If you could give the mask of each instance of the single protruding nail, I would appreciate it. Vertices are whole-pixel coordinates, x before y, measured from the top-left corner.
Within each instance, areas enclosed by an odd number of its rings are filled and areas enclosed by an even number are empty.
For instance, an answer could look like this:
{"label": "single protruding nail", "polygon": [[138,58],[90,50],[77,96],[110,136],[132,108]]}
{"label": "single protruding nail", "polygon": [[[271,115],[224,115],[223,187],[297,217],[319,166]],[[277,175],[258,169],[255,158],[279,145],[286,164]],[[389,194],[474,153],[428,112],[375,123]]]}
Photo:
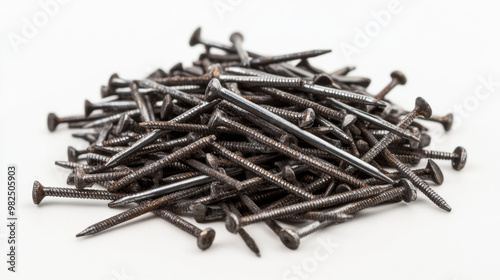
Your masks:
{"label": "single protruding nail", "polygon": [[47,123],[49,131],[53,132],[60,123],[70,123],[68,124],[75,123],[82,123],[102,118],[104,118],[110,115],[110,113],[95,114],[90,116],[77,116],[59,117],[54,113],[49,113],[47,119]]}
{"label": "single protruding nail", "polygon": [[78,190],[70,188],[62,188],[46,187],[42,185],[39,181],[34,181],[32,193],[32,196],[34,204],[39,205],[46,196],[61,197],[71,198],[90,199],[110,200],[114,200],[118,199],[127,195],[128,194],[122,193],[109,193],[108,191],[96,190]]}
{"label": "single protruding nail", "polygon": [[244,39],[242,34],[238,32],[234,32],[230,37],[230,41],[234,44],[233,45],[237,52],[244,67],[248,67],[250,64],[250,58],[247,52],[244,50],[243,45],[243,41]]}
{"label": "single protruding nail", "polygon": [[445,131],[450,131],[453,124],[453,114],[451,113],[448,114],[442,117],[440,116],[432,116],[426,120],[440,123],[443,127]]}
{"label": "single protruding nail", "polygon": [[400,71],[393,71],[391,74],[391,78],[392,78],[391,82],[379,93],[374,97],[378,100],[382,100],[395,86],[400,85],[405,85],[407,81],[406,76]]}
{"label": "single protruding nail", "polygon": [[325,54],[331,52],[331,50],[311,50],[313,51],[308,51],[288,54],[275,56],[254,58],[250,61],[250,65],[253,66],[258,66],[277,63],[306,58],[313,57]]}
{"label": "single protruding nail", "polygon": [[451,160],[452,166],[454,169],[458,171],[462,169],[465,165],[467,161],[467,153],[466,149],[460,146],[456,147],[453,153],[437,151],[427,150],[418,150],[418,153],[423,157],[440,160]]}
{"label": "single protruding nail", "polygon": [[[424,174],[431,180],[438,185],[442,184],[444,180],[444,177],[442,172],[438,165],[431,159],[429,159],[426,167],[423,171],[427,174]],[[419,172],[416,172],[417,175],[420,175]]]}
{"label": "single protruding nail", "polygon": [[167,221],[171,223],[180,229],[196,237],[198,246],[201,250],[205,250],[209,248],[212,244],[215,237],[215,231],[211,228],[207,228],[203,230],[190,223],[179,216],[167,210],[163,209],[157,209],[153,211],[153,212],[160,217]]}
{"label": "single protruding nail", "polygon": [[78,237],[90,235],[98,233],[119,224],[137,217],[146,213],[166,206],[174,201],[200,193],[206,191],[210,186],[200,186],[200,187],[179,191],[175,193],[150,201],[142,203],[138,206],[125,211],[107,219],[99,222],[88,227],[75,236]]}
{"label": "single protruding nail", "polygon": [[[244,241],[248,248],[256,254],[256,255],[260,257],[260,251],[254,239],[243,229],[239,229],[237,232],[241,237]],[[237,215],[235,216],[241,217],[241,215],[237,208],[233,206],[231,209],[226,203],[223,202],[219,204],[221,208],[224,212],[226,216],[231,215]]]}

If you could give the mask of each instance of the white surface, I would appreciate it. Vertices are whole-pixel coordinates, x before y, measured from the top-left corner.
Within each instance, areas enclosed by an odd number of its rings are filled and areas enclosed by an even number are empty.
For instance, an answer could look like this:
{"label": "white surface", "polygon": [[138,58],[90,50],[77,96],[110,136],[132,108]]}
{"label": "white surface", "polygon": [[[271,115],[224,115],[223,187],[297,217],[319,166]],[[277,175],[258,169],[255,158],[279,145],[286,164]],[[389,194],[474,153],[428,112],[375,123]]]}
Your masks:
{"label": "white surface", "polygon": [[[282,1],[209,0],[205,1],[143,1],[128,5],[122,1],[70,1],[59,8],[35,34],[20,45],[16,53],[7,36],[2,36],[1,51],[1,181],[4,187],[7,163],[17,163],[19,186],[19,265],[17,274],[8,273],[4,262],[6,229],[2,218],[0,279],[9,279],[144,279],[189,277],[256,279],[323,279],[330,277],[349,279],[492,279],[498,277],[497,267],[500,255],[498,160],[499,81],[485,92],[480,79],[500,80],[498,65],[500,59],[499,6],[497,1],[400,1],[389,21],[363,46],[348,60],[341,50],[342,44],[353,44],[358,30],[374,24],[374,13],[388,9],[389,1],[349,1],[344,4]],[[353,74],[372,78],[371,92],[377,92],[390,80],[389,73],[398,68],[408,76],[408,84],[391,92],[391,99],[411,110],[416,96],[423,96],[431,105],[436,116],[454,111],[457,122],[451,133],[443,134],[440,126],[433,126],[435,149],[451,152],[459,144],[468,150],[469,160],[462,173],[454,171],[449,162],[440,162],[446,182],[435,190],[454,208],[450,214],[440,210],[421,194],[415,203],[378,207],[358,215],[353,221],[317,233],[304,239],[298,251],[290,251],[262,224],[247,227],[261,249],[262,258],[255,257],[238,237],[227,232],[222,223],[211,225],[217,233],[213,247],[203,253],[196,247],[195,239],[158,218],[148,215],[93,237],[78,239],[73,236],[89,225],[115,214],[121,210],[106,208],[106,202],[48,198],[37,207],[31,201],[32,182],[36,179],[46,185],[64,187],[68,172],[53,165],[54,160],[65,160],[67,144],[82,148],[87,144],[70,136],[70,131],[60,128],[54,133],[48,133],[45,120],[49,111],[62,116],[83,111],[83,99],[100,100],[99,89],[114,71],[127,78],[143,77],[158,67],[168,68],[181,60],[186,66],[198,57],[203,47],[190,48],[187,43],[193,29],[203,26],[202,36],[227,43],[230,33],[237,30],[245,34],[245,48],[268,54],[277,54],[330,47],[334,52],[311,62],[330,71],[350,63],[358,67]],[[25,18],[30,19],[44,10],[38,1],[9,1],[2,1],[0,18],[3,35],[21,34]],[[1,187],[1,213],[5,213],[5,188]],[[333,242],[335,248],[325,249],[323,243]]]}

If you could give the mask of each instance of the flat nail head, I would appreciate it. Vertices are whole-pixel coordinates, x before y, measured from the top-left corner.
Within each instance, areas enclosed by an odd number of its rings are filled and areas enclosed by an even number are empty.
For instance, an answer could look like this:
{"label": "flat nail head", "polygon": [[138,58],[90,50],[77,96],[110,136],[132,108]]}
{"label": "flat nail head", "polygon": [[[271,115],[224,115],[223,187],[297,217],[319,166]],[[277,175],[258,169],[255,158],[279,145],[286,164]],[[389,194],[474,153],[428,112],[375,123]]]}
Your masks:
{"label": "flat nail head", "polygon": [[197,243],[198,247],[202,250],[205,250],[209,248],[212,244],[215,237],[215,230],[214,230],[211,228],[207,228],[203,230],[198,237]]}
{"label": "flat nail head", "polygon": [[300,238],[299,236],[294,230],[290,229],[282,229],[278,234],[279,237],[283,244],[288,248],[294,250],[298,248],[300,244]]}
{"label": "flat nail head", "polygon": [[49,113],[47,120],[48,127],[49,131],[54,132],[56,128],[59,123],[59,120],[56,114],[52,113]]}
{"label": "flat nail head", "polygon": [[407,81],[406,76],[400,71],[393,71],[391,74],[391,76],[392,78],[397,80],[400,85],[405,85]]}
{"label": "flat nail head", "polygon": [[223,113],[218,109],[216,109],[212,114],[210,120],[209,118],[209,122],[207,124],[210,129],[214,128],[221,125],[220,119],[223,117]]}
{"label": "flat nail head", "polygon": [[433,182],[437,184],[437,185],[441,185],[443,183],[444,179],[443,173],[437,163],[431,159],[429,159],[427,164],[426,169],[430,170],[431,173],[430,174]]}
{"label": "flat nail head", "polygon": [[443,118],[443,122],[442,123],[445,130],[445,131],[449,131],[451,129],[453,122],[453,115],[454,114],[450,113]]}
{"label": "flat nail head", "polygon": [[113,85],[113,79],[118,78],[119,78],[119,75],[116,73],[115,73],[111,75],[108,81],[108,88],[110,89],[114,89],[115,87]]}
{"label": "flat nail head", "polygon": [[207,206],[203,204],[199,203],[198,203],[193,206],[193,216],[196,222],[200,222],[198,223],[204,222],[207,215]]}
{"label": "flat nail head", "polygon": [[419,97],[417,97],[415,104],[415,105],[417,109],[417,113],[425,118],[427,118],[431,117],[432,113],[432,110],[430,106],[423,98]]}
{"label": "flat nail head", "polygon": [[80,190],[90,187],[94,184],[91,183],[88,183],[84,182],[83,177],[85,175],[85,171],[81,168],[77,168],[75,173],[74,180],[75,187]]}
{"label": "flat nail head", "polygon": [[210,102],[218,98],[218,90],[222,87],[219,80],[217,79],[211,79],[207,86],[205,93],[206,101]]}
{"label": "flat nail head", "polygon": [[453,153],[459,156],[453,158],[452,161],[452,166],[455,170],[459,171],[460,170],[465,166],[467,159],[467,152],[465,148],[459,146],[459,147],[456,148]]}
{"label": "flat nail head", "polygon": [[93,105],[89,100],[85,100],[84,103],[84,110],[85,116],[89,116],[92,113],[93,109]]}
{"label": "flat nail head", "polygon": [[241,229],[241,226],[239,218],[234,213],[230,213],[230,214],[226,216],[225,225],[226,229],[230,232],[234,234],[236,234],[239,229]]}
{"label": "flat nail head", "polygon": [[205,156],[205,160],[208,166],[209,166],[214,169],[217,169],[219,166],[219,159],[214,155],[210,153],[207,153]]}
{"label": "flat nail head", "polygon": [[198,27],[193,33],[190,39],[189,44],[190,46],[194,46],[198,44],[200,42],[201,38],[201,27]]}
{"label": "flat nail head", "polygon": [[407,179],[400,179],[397,184],[397,187],[405,187],[405,191],[403,194],[403,200],[408,203],[413,201],[416,200],[417,196],[417,191],[413,184]]}
{"label": "flat nail head", "polygon": [[32,196],[34,204],[39,205],[40,202],[42,201],[46,194],[45,195],[44,187],[40,182],[35,180],[33,185]]}
{"label": "flat nail head", "polygon": [[315,112],[313,109],[309,108],[308,108],[302,113],[304,114],[303,118],[299,121],[299,127],[303,128],[307,128],[311,127],[314,123],[315,119]]}
{"label": "flat nail head", "polygon": [[356,122],[357,118],[355,115],[351,114],[346,114],[343,120],[342,125],[342,129],[344,129],[348,128],[353,124]]}
{"label": "flat nail head", "polygon": [[71,162],[76,162],[78,158],[78,152],[74,147],[70,146],[69,145],[67,149],[67,153],[68,161]]}
{"label": "flat nail head", "polygon": [[104,98],[105,98],[111,95],[113,93],[109,90],[111,89],[107,86],[103,85],[102,87],[101,85],[101,97]]}
{"label": "flat nail head", "polygon": [[237,40],[241,40],[239,41],[243,42],[244,38],[242,34],[238,32],[233,32],[235,33],[232,33],[230,37],[230,41],[234,44],[236,41]]}

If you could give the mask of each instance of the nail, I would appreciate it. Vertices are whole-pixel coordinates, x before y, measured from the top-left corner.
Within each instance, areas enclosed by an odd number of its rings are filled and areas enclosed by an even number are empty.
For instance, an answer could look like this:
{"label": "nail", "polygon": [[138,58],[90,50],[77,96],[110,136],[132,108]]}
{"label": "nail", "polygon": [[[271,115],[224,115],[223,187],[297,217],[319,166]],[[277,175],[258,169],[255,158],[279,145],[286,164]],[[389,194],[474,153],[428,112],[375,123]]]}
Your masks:
{"label": "nail", "polygon": [[458,146],[460,147],[456,147],[453,153],[437,151],[427,150],[417,150],[418,154],[426,158],[441,160],[451,160],[452,166],[454,169],[458,171],[462,169],[465,165],[467,161],[467,152],[465,148]]}
{"label": "nail", "polygon": [[325,54],[331,52],[331,50],[310,50],[312,51],[308,51],[288,54],[275,56],[263,57],[254,58],[249,62],[252,67],[265,65],[270,64],[279,63],[294,60],[306,58],[314,57]]}
{"label": "nail", "polygon": [[[257,245],[254,240],[244,229],[241,229],[236,232],[242,237],[242,238],[249,249],[255,253],[259,258],[260,256],[260,251]],[[226,216],[233,215],[237,216],[237,217],[242,215],[239,212],[235,207],[230,209],[228,205],[223,202],[219,204],[221,208],[224,212]]]}
{"label": "nail", "polygon": [[152,201],[148,201],[138,206],[125,211],[107,219],[92,225],[88,227],[81,232],[75,236],[78,237],[90,235],[95,234],[110,228],[119,224],[137,217],[153,210],[164,207],[176,200],[191,196],[204,191],[209,188],[207,186],[200,187],[186,190],[179,191],[163,197]]}
{"label": "nail", "polygon": [[338,89],[326,87],[318,85],[310,84],[305,84],[301,87],[295,89],[302,91],[318,95],[329,98],[334,98],[345,101],[356,103],[369,105],[376,106],[385,107],[386,105],[384,102],[376,100],[375,98],[369,96],[358,94],[353,93],[346,91]]}
{"label": "nail", "polygon": [[46,187],[42,185],[39,181],[34,181],[32,193],[32,196],[34,204],[39,205],[43,199],[47,196],[52,197],[63,197],[70,198],[89,199],[112,200],[118,199],[127,195],[123,193],[109,193],[108,191],[96,190],[78,190],[70,188],[64,188]]}
{"label": "nail", "polygon": [[215,231],[211,228],[207,228],[203,230],[190,223],[179,216],[167,210],[163,209],[157,209],[152,211],[158,216],[171,223],[182,230],[196,237],[197,239],[197,245],[201,250],[205,250],[209,248],[212,244],[215,237]]}
{"label": "nail", "polygon": [[[429,180],[433,182],[438,185],[442,184],[444,180],[444,176],[441,170],[437,164],[433,160],[429,159],[427,164],[425,168],[421,169],[411,170],[418,176],[424,180]],[[400,178],[404,177],[404,174],[399,172],[390,173],[386,174],[389,177],[394,180],[400,179]],[[364,182],[370,185],[374,184],[378,184],[382,181],[372,178],[369,178],[364,180]]]}
{"label": "nail", "polygon": [[243,41],[244,39],[242,34],[238,32],[236,32],[232,34],[231,33],[230,40],[233,44],[234,48],[235,48],[237,53],[240,58],[241,62],[242,63],[244,67],[246,67],[250,66],[250,58],[248,54],[243,47]]}
{"label": "nail", "polygon": [[382,100],[395,86],[400,85],[405,85],[407,81],[406,76],[400,71],[393,71],[391,74],[392,81],[381,91],[374,97],[378,100]]}
{"label": "nail", "polygon": [[311,127],[314,123],[315,119],[315,113],[313,109],[309,108],[302,112],[296,112],[271,106],[265,105],[261,105],[262,107],[279,116],[289,121],[293,121],[297,123],[300,128],[307,128]]}
{"label": "nail", "polygon": [[119,179],[131,173],[131,171],[127,170],[112,172],[103,173],[89,174],[86,173],[83,168],[77,168],[75,173],[74,182],[75,186],[78,190],[82,190],[85,188],[91,187],[94,183],[98,182],[102,182]]}
{"label": "nail", "polygon": [[77,116],[59,117],[54,113],[49,113],[47,119],[47,123],[49,131],[54,132],[57,127],[60,123],[76,123],[90,121],[106,117],[110,115],[109,113],[96,114],[89,116]]}
{"label": "nail", "polygon": [[133,101],[123,100],[111,101],[99,103],[93,103],[88,100],[85,100],[84,104],[84,108],[85,116],[89,116],[94,110],[101,110],[124,111],[128,110],[135,109],[137,108],[137,104]]}

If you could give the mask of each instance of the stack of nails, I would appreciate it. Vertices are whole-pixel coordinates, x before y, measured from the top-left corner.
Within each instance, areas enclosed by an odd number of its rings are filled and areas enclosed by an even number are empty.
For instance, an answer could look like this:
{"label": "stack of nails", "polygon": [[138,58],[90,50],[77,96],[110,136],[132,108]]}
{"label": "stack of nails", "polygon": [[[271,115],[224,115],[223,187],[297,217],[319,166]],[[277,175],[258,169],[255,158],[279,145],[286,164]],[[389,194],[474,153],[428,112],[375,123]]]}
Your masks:
{"label": "stack of nails", "polygon": [[[83,130],[72,136],[89,141],[89,147],[79,150],[68,146],[68,160],[55,163],[71,171],[67,183],[75,188],[45,187],[36,180],[33,189],[33,201],[38,205],[45,196],[109,200],[109,207],[128,206],[127,210],[83,229],[76,237],[93,235],[150,212],[196,237],[198,247],[203,250],[211,247],[216,232],[210,228],[202,229],[182,217],[194,217],[197,223],[224,222],[228,231],[239,235],[255,254],[260,255],[257,243],[246,231],[248,225],[262,222],[290,249],[297,249],[301,239],[314,232],[349,220],[361,210],[377,205],[415,201],[418,191],[443,210],[451,212],[451,206],[429,186],[443,184],[443,174],[434,160],[449,160],[454,170],[462,170],[468,157],[464,148],[458,146],[452,153],[424,149],[431,140],[424,122],[439,122],[447,132],[452,126],[452,114],[442,117],[432,116],[431,106],[422,98],[416,98],[414,109],[404,110],[385,98],[394,87],[406,84],[406,76],[400,71],[392,72],[390,83],[378,93],[368,93],[370,79],[348,75],[355,67],[344,67],[330,73],[312,65],[308,59],[330,52],[326,50],[316,50],[266,57],[246,50],[240,33],[231,34],[230,45],[211,41],[201,37],[201,29],[196,29],[189,42],[190,46],[203,45],[206,51],[189,68],[178,63],[168,71],[158,69],[143,79],[126,79],[114,74],[100,92],[104,100],[98,103],[85,102],[85,114],[80,116],[59,117],[52,113],[48,117],[48,129],[53,132],[60,123],[67,123],[68,128]],[[428,160],[426,168],[414,168],[423,157]]]}

